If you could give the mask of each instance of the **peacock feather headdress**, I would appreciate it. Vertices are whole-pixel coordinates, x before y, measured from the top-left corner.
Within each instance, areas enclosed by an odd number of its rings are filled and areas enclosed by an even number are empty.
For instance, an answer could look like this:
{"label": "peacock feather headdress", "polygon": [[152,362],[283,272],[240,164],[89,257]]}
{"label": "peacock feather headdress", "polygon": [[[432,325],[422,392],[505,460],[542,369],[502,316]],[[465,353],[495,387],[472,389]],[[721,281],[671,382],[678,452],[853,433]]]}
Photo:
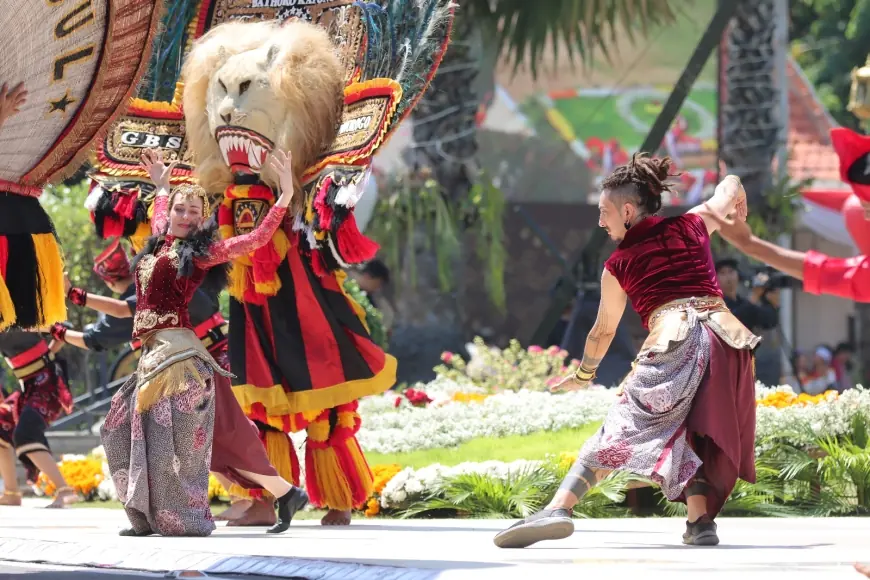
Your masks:
{"label": "peacock feather headdress", "polygon": [[355,223],[353,208],[360,199],[370,172],[373,155],[389,138],[414,107],[429,85],[437,70],[447,46],[456,5],[449,0],[358,0],[335,11],[328,27],[346,63],[347,74],[344,92],[344,108],[337,137],[315,164],[306,171],[303,180],[305,203],[303,212],[295,219],[294,230],[300,233],[303,246],[311,258],[315,271],[320,273],[366,261],[374,257],[378,246],[361,233]]}

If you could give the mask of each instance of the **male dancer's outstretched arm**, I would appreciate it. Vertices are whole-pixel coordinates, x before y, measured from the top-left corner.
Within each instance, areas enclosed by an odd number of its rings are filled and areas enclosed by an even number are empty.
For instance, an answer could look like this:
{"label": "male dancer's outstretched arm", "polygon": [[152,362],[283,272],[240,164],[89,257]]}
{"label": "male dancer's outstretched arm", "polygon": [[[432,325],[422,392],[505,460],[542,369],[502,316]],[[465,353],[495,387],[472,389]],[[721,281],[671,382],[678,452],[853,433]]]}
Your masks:
{"label": "male dancer's outstretched arm", "polygon": [[551,391],[583,389],[594,378],[596,370],[601,363],[615,335],[627,303],[627,296],[617,280],[609,271],[605,269],[601,281],[601,299],[596,320],[588,335],[580,367],[576,372],[570,375],[552,387]]}
{"label": "male dancer's outstretched arm", "polygon": [[130,305],[127,301],[91,293],[87,292],[81,288],[73,287],[67,277],[65,277],[65,289],[69,299],[76,305],[89,308],[116,318],[129,318],[133,316],[133,312]]}

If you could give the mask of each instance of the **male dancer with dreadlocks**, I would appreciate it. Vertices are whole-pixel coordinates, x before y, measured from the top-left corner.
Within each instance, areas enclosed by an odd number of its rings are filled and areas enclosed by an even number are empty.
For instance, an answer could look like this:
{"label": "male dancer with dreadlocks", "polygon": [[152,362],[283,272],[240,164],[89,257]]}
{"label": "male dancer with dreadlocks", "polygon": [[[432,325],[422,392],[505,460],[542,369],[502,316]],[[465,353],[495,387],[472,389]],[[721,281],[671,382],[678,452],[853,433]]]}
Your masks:
{"label": "male dancer with dreadlocks", "polygon": [[723,217],[733,213],[743,221],[747,212],[745,193],[738,178],[728,175],[710,200],[679,217],[665,218],[655,215],[661,207],[661,192],[669,190],[671,160],[635,155],[627,165],[617,168],[602,184],[599,225],[620,245],[605,264],[598,318],[589,334],[580,369],[552,389],[576,390],[588,386],[614,335],[629,298],[650,332],[636,359],[634,369],[621,385],[623,391],[598,432],[586,443],[554,498],[547,507],[495,536],[497,547],[523,548],[542,540],[563,539],[573,534],[572,508],[593,485],[612,470],[630,472],[655,481],[669,500],[688,503],[688,520],[683,542],[689,545],[716,545],[719,541],[714,520],[739,477],[750,482],[755,480],[754,451],[755,413],[753,350],[760,340],[742,325],[725,306],[710,251],[710,237]]}

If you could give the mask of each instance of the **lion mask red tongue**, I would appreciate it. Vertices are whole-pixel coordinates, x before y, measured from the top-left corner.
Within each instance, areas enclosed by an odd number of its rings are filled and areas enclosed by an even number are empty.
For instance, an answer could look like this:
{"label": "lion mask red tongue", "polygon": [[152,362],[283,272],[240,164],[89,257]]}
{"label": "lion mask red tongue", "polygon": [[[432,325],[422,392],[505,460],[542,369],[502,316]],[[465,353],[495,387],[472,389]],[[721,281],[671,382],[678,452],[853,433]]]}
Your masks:
{"label": "lion mask red tongue", "polygon": [[233,173],[239,173],[256,174],[260,173],[267,156],[273,150],[273,144],[270,140],[255,132],[247,129],[236,127],[221,127],[216,132],[216,137],[224,160]]}

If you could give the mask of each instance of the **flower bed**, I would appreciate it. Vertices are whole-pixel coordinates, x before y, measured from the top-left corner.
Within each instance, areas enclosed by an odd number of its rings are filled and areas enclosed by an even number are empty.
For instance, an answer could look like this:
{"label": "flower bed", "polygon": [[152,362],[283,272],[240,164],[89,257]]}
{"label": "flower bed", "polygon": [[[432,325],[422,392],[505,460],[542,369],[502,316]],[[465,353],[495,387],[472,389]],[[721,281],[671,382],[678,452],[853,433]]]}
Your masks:
{"label": "flower bed", "polygon": [[[788,387],[769,388],[757,385],[757,424],[756,428],[759,484],[740,484],[727,508],[734,514],[772,515],[784,511],[807,514],[859,513],[870,508],[870,449],[866,425],[870,412],[870,391],[859,388],[840,394],[830,392],[817,396],[797,395]],[[495,390],[443,377],[400,394],[392,393],[360,401],[363,427],[358,438],[366,451],[393,453],[435,448],[449,448],[478,437],[496,437],[558,431],[600,421],[617,398],[614,391],[596,388],[565,394],[551,394],[547,391]],[[369,517],[384,515],[407,517],[424,514],[516,517],[549,499],[578,451],[553,449],[557,454],[542,460],[465,462],[451,467],[437,464],[415,469],[395,464],[374,465],[375,492],[363,511]],[[89,456],[65,456],[61,468],[70,485],[89,500],[117,499],[99,447]],[[620,504],[631,476],[610,478],[578,508],[576,514],[594,517],[623,514],[627,508]],[[212,477],[208,495],[213,501],[228,499],[225,491]],[[49,494],[54,491],[44,477],[39,480],[42,492]],[[812,491],[821,487],[826,490],[822,495]]]}
{"label": "flower bed", "polygon": [[475,391],[475,387],[460,384],[448,379],[440,378],[426,386],[415,390],[415,395],[423,391],[433,401],[425,406],[416,406],[402,402],[396,407],[396,393],[365,399],[360,403],[362,426],[358,437],[363,450],[381,453],[397,453],[425,449],[451,447],[478,437],[502,437],[510,435],[524,435],[544,431],[550,432],[568,428],[574,428],[602,420],[616,399],[613,391],[599,388],[563,394],[529,391],[505,391],[489,395]]}
{"label": "flower bed", "polygon": [[[69,486],[86,500],[94,500],[99,499],[98,490],[108,477],[104,472],[104,466],[102,458],[92,455],[88,456],[69,454],[62,457],[59,463],[59,470]],[[51,496],[55,494],[56,490],[55,485],[41,472],[35,486],[35,491],[40,494]]]}

